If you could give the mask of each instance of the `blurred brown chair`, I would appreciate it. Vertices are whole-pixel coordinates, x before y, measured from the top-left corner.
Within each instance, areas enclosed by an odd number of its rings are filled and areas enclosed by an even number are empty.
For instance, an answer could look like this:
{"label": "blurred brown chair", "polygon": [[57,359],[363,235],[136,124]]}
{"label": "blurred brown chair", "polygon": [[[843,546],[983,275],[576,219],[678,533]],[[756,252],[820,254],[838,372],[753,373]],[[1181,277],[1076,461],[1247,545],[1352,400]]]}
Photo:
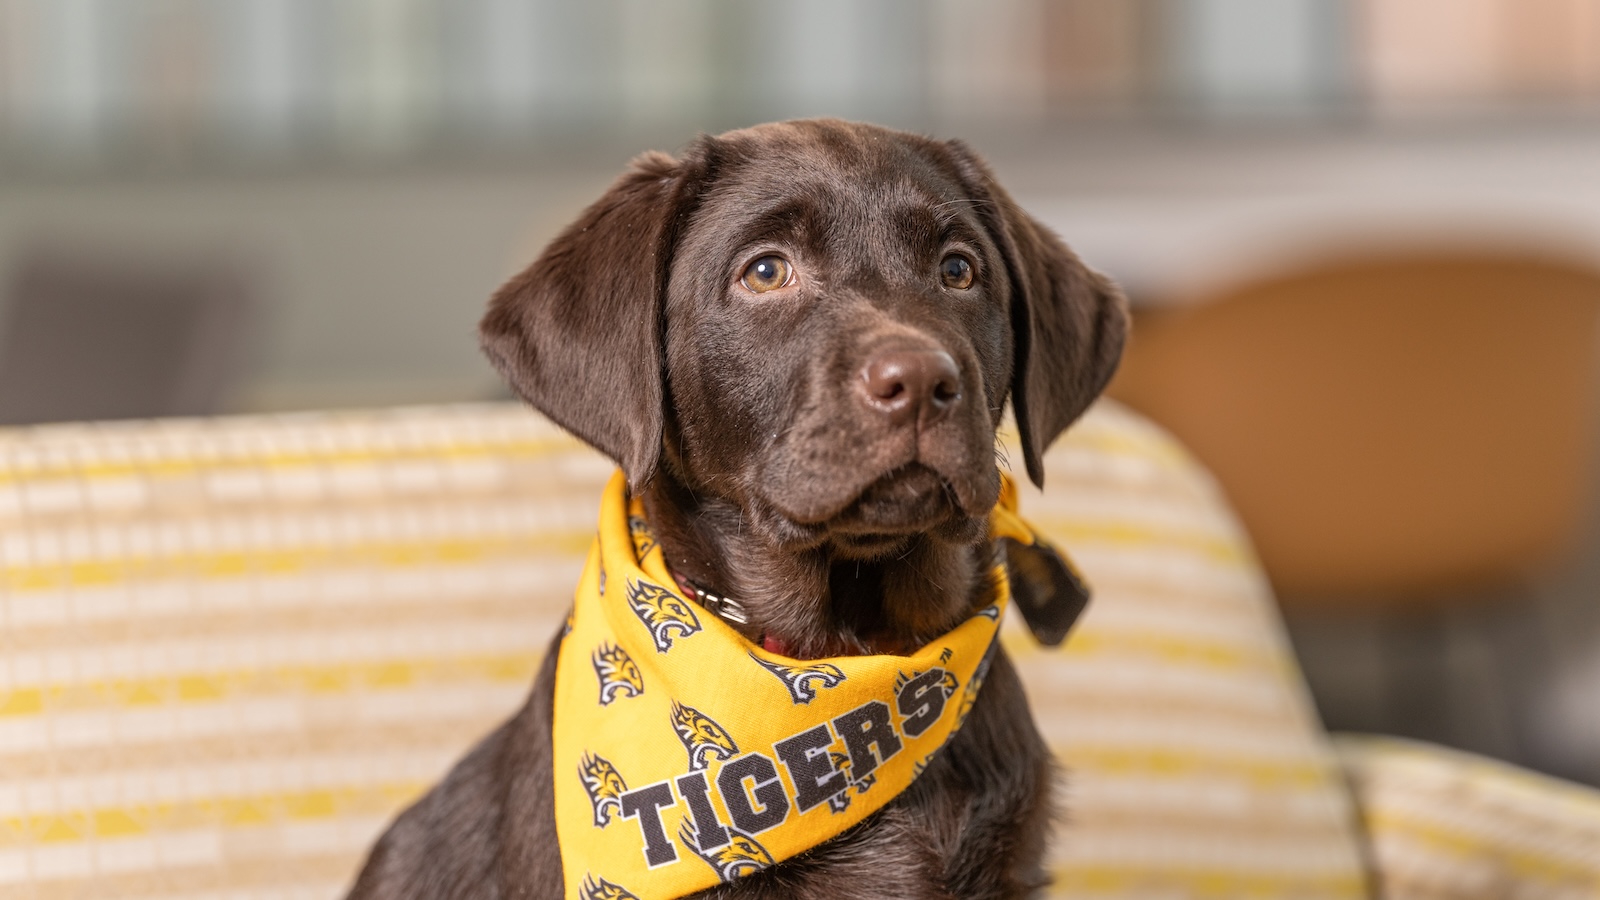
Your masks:
{"label": "blurred brown chair", "polygon": [[1515,582],[1572,542],[1585,510],[1592,448],[1600,272],[1569,264],[1522,257],[1476,254],[1400,256],[1324,264],[1175,309],[1142,313],[1112,394],[1173,430],[1219,477],[1245,522],[1279,594],[1288,603],[1422,603],[1469,588]]}
{"label": "blurred brown chair", "polygon": [[245,368],[250,320],[258,292],[254,268],[223,252],[166,259],[128,250],[106,250],[92,246],[39,247],[17,259],[0,300],[0,425],[163,416],[193,416],[220,413]]}
{"label": "blurred brown chair", "polygon": [[1377,727],[1507,755],[1514,741],[1461,739],[1472,728],[1446,722],[1449,673],[1430,662],[1451,656],[1443,618],[1460,603],[1526,595],[1527,581],[1574,546],[1588,519],[1595,410],[1600,272],[1579,264],[1501,252],[1469,250],[1457,253],[1417,252],[1325,262],[1193,301],[1139,313],[1126,359],[1110,393],[1166,426],[1216,474],[1245,523],[1292,623],[1365,617],[1378,624],[1384,698],[1385,714],[1340,716],[1340,699],[1319,688],[1318,669],[1344,668],[1321,679],[1335,689],[1367,677],[1345,648],[1321,648],[1330,664],[1304,659],[1330,727]]}

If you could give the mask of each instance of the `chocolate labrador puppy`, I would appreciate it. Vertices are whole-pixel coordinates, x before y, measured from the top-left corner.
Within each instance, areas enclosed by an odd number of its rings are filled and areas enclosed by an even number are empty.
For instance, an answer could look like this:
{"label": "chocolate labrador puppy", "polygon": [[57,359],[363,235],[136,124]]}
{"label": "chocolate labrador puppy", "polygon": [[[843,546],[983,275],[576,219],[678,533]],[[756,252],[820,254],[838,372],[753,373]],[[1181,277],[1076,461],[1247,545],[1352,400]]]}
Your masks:
{"label": "chocolate labrador puppy", "polygon": [[[994,553],[985,524],[1000,491],[995,432],[1010,398],[1029,477],[1042,484],[1042,452],[1094,399],[1114,371],[1126,332],[1126,305],[1113,284],[1085,267],[1054,235],[1018,208],[968,147],[862,124],[815,120],[779,123],[698,139],[678,158],[646,153],[529,267],[495,294],[480,328],[485,351],[523,399],[619,464],[645,507],[674,576],[714,614],[732,597],[730,624],[770,650],[801,659],[908,651],[951,629],[985,602]],[[965,725],[905,792],[861,824],[805,854],[702,893],[713,898],[1005,898],[1030,896],[1048,881],[1040,866],[1050,819],[1051,757],[1032,722],[1017,675],[1001,652]],[[522,710],[469,753],[440,785],[401,815],[372,852],[352,898],[558,898],[564,888],[553,813],[550,722],[557,637]],[[1065,633],[1026,558],[1011,554],[1014,596],[1036,631]]]}

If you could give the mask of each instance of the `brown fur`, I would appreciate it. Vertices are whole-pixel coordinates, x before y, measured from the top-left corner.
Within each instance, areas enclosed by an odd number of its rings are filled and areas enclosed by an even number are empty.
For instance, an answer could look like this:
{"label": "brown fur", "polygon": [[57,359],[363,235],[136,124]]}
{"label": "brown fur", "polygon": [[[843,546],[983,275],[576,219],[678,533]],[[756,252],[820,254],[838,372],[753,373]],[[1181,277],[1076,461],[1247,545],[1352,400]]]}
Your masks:
{"label": "brown fur", "polygon": [[[697,140],[680,159],[647,153],[493,300],[481,327],[486,352],[525,400],[623,466],[633,490],[641,492],[669,564],[682,578],[746,605],[752,640],[775,639],[792,655],[809,658],[914,647],[957,624],[990,592],[985,522],[1000,490],[993,437],[1008,397],[1015,407],[1028,474],[1042,483],[1041,453],[1108,381],[1122,346],[1127,314],[1119,293],[1016,206],[966,146],[851,123],[817,120],[774,124]],[[710,898],[1007,898],[1029,896],[1047,881],[1039,866],[1048,833],[1052,766],[1010,662],[1000,652],[966,725],[906,792],[859,826],[802,856],[701,895]],[[442,783],[399,818],[377,845],[350,896],[360,898],[557,898],[563,874],[555,840],[549,737],[555,645],[523,710],[474,749]],[[920,394],[911,414],[891,416],[860,385],[868,366],[943,353],[955,364],[950,403],[936,407]],[[794,286],[754,295],[739,285],[746,264],[769,252],[788,258],[797,273]],[[940,281],[940,261],[953,250],[971,259],[974,284],[959,291]]]}

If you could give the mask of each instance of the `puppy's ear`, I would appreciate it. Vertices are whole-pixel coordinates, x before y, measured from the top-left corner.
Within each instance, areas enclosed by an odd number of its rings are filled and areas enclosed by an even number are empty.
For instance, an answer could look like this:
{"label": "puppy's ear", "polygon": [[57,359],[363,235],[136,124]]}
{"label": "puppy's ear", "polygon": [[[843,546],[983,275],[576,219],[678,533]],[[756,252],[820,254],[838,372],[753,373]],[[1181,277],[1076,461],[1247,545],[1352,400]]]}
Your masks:
{"label": "puppy's ear", "polygon": [[677,225],[688,201],[687,165],[660,153],[640,155],[608,191],[552,242],[529,268],[511,279],[492,298],[479,328],[482,350],[520,396],[561,426],[616,461],[635,487],[650,479],[660,458],[663,423],[662,297]]}
{"label": "puppy's ear", "polygon": [[980,203],[975,206],[1002,251],[1012,286],[1011,315],[1014,338],[1013,380],[1010,393],[1029,477],[1037,486],[1043,487],[1042,454],[1060,433],[1083,412],[1109,382],[1120,357],[1128,326],[1127,302],[1118,287],[1106,277],[1087,268],[1057,236],[1018,207],[979,158],[960,141],[950,141],[949,146],[968,189]]}

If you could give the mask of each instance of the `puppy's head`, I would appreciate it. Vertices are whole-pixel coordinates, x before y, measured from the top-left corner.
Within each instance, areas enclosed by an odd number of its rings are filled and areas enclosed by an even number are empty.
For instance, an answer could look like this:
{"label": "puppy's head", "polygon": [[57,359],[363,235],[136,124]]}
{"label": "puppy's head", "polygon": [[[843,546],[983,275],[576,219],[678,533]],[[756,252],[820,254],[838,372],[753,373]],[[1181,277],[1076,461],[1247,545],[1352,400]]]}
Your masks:
{"label": "puppy's head", "polygon": [[993,435],[1008,397],[1014,406],[1029,476],[1042,484],[1041,453],[1098,393],[1115,369],[1127,323],[1120,293],[1013,203],[966,147],[864,125],[824,120],[779,123],[697,140],[679,159],[647,153],[494,299],[480,329],[486,353],[525,400],[620,464],[637,490],[664,465],[690,489],[730,500],[775,543],[800,548],[827,545],[838,555],[860,559],[896,552],[910,534],[976,538],[999,493]]}

